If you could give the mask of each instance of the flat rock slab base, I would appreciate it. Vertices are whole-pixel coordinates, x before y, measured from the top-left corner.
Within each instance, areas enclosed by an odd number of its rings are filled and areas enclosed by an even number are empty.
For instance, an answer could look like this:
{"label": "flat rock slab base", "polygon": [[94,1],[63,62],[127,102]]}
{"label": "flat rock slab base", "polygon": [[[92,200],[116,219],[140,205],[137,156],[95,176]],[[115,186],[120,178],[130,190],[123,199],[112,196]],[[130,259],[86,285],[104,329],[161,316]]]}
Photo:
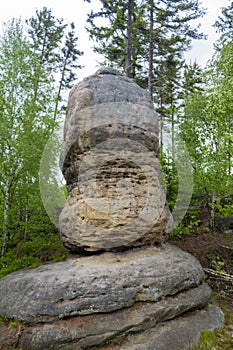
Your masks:
{"label": "flat rock slab base", "polygon": [[130,307],[136,302],[155,302],[164,297],[174,295],[182,291],[199,286],[204,281],[204,274],[201,266],[195,257],[170,244],[164,244],[158,247],[149,247],[136,249],[121,253],[106,253],[89,257],[71,258],[63,262],[49,264],[33,269],[21,270],[0,279],[0,316],[6,319],[15,319],[32,324],[53,322],[57,320],[82,315],[89,315],[97,313],[106,313]]}
{"label": "flat rock slab base", "polygon": [[[73,341],[62,343],[58,336],[47,338],[46,342],[45,334],[36,332],[32,338],[32,328],[25,326],[19,326],[15,328],[0,325],[0,350],[11,350],[20,348],[24,350],[80,350],[85,349],[96,350],[100,349],[105,350],[189,350],[190,346],[198,342],[202,331],[214,331],[222,328],[224,323],[224,317],[222,311],[217,307],[213,305],[209,305],[205,310],[198,310],[187,313],[174,319],[163,322],[150,329],[135,333],[128,334],[120,333],[114,341],[103,340],[111,337],[111,334],[107,332],[101,336],[95,335],[91,340],[91,336],[88,340],[89,343],[94,340],[98,339],[100,344],[97,346],[91,346],[79,345],[77,341]],[[54,329],[63,333],[65,330],[60,323],[60,326],[56,325]],[[76,330],[71,326],[70,334]],[[76,328],[82,328],[77,323]],[[40,328],[46,328],[45,325]]]}
{"label": "flat rock slab base", "polygon": [[[201,308],[205,305],[210,296],[210,290],[208,286],[204,284],[199,287],[180,293],[176,296],[172,297],[168,297],[156,303],[137,303],[130,308],[124,309],[106,314],[100,314],[88,316],[81,316],[59,321],[52,324],[47,324],[29,327],[25,329],[20,339],[20,346],[25,350],[42,350],[46,349],[67,350],[90,349],[95,346],[98,349],[104,349],[107,343],[107,349],[123,349],[131,350],[135,349],[181,350],[178,345],[182,344],[186,344],[197,339],[201,331],[221,328],[223,324],[223,316],[221,311],[217,308],[211,305],[207,311],[200,311],[189,313],[189,310]],[[177,347],[173,349],[162,345],[166,338],[166,344],[177,342]],[[121,345],[113,345],[119,342]],[[187,315],[181,317],[178,315]],[[172,318],[174,322],[170,321]]]}
{"label": "flat rock slab base", "polygon": [[[193,256],[170,244],[163,244],[159,246],[150,246],[119,253],[105,253],[93,256],[70,258],[63,262],[49,264],[33,269],[21,270],[0,279],[0,316],[7,320],[18,320],[23,322],[14,338],[9,329],[4,331],[0,325],[0,343],[4,344],[6,339],[10,339],[17,344],[16,348],[21,348],[25,350],[79,350],[83,349],[156,350],[181,350],[197,340],[202,330],[213,330],[223,327],[223,315],[220,309],[213,306],[206,308],[211,297],[211,290],[204,280],[204,274],[200,264]],[[8,350],[0,345],[0,349]],[[15,347],[9,346],[10,350]]]}

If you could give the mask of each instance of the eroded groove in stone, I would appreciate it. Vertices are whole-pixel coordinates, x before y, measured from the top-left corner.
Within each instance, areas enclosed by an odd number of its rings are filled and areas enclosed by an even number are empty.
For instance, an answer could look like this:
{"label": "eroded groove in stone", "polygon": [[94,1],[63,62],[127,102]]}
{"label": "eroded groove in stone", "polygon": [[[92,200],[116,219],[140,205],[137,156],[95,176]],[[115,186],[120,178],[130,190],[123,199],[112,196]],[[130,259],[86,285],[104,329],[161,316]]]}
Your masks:
{"label": "eroded groove in stone", "polygon": [[[26,350],[30,348],[30,350],[39,349],[49,349],[51,344],[58,349],[63,349],[64,345],[72,341],[73,345],[85,349],[94,345],[103,344],[108,340],[113,340],[121,334],[134,334],[154,327],[161,322],[171,319],[189,310],[200,308],[207,304],[211,296],[211,290],[206,284],[202,284],[201,286],[184,291],[173,297],[168,297],[156,303],[151,303],[143,302],[137,303],[132,307],[106,314],[99,314],[90,316],[76,317],[69,320],[57,322],[50,325],[44,325],[39,327],[29,328],[23,335],[21,341],[21,346]],[[53,339],[52,343],[50,339]]]}

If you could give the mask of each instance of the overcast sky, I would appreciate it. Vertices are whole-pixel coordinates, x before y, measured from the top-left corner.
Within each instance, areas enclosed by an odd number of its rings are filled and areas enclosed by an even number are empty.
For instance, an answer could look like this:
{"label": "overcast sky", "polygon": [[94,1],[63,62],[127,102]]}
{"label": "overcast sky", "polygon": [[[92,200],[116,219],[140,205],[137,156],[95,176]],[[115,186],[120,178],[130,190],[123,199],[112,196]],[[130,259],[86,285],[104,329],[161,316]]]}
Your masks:
{"label": "overcast sky", "polygon": [[[89,40],[88,35],[85,30],[86,20],[86,14],[90,12],[90,10],[99,4],[99,0],[92,0],[92,4],[88,4],[82,0],[7,0],[1,0],[0,5],[0,23],[5,22],[13,18],[29,18],[35,14],[35,9],[41,9],[44,7],[51,8],[53,13],[56,17],[63,18],[68,21],[75,23],[79,40],[79,49],[85,52],[85,54],[80,63],[86,66],[78,75],[79,80],[88,75],[94,73],[98,66],[98,58],[92,52],[93,42]],[[221,8],[230,4],[230,0],[202,0],[202,6],[208,9],[208,11],[204,18],[199,21],[203,24],[201,28],[204,33],[208,35],[208,41],[198,41],[193,43],[193,47],[190,53],[186,54],[188,61],[196,59],[199,64],[205,65],[207,61],[211,58],[213,51],[213,43],[217,40],[218,36],[212,26],[216,19],[221,13]]]}

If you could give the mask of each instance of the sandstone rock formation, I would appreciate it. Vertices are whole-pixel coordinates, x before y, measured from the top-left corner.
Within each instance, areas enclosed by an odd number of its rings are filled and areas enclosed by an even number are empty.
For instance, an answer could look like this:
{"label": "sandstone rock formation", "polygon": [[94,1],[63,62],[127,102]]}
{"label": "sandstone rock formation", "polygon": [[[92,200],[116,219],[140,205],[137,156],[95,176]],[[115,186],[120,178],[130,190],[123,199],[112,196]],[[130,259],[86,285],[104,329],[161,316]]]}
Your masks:
{"label": "sandstone rock formation", "polygon": [[[0,327],[0,350],[19,348],[26,350],[79,350],[83,349],[134,350],[185,350],[198,340],[202,331],[220,329],[224,324],[223,314],[219,308],[208,304],[211,296],[211,290],[204,280],[204,273],[200,264],[193,256],[166,242],[167,235],[172,226],[172,220],[159,179],[159,153],[157,120],[146,92],[129,79],[112,69],[103,68],[73,88],[70,95],[64,135],[65,141],[61,156],[61,162],[69,193],[67,202],[60,216],[61,236],[64,243],[71,251],[80,254],[71,256],[64,262],[43,265],[37,268],[18,271],[0,279],[0,316],[6,320],[17,320],[21,322],[16,332],[9,331],[6,325]],[[9,346],[4,345],[10,337]]]}
{"label": "sandstone rock formation", "polygon": [[64,134],[64,144],[61,157],[61,164],[69,192],[68,200],[60,216],[60,223],[61,237],[65,246],[75,252],[89,251],[118,250],[150,243],[165,241],[172,226],[172,221],[159,180],[160,171],[159,166],[159,160],[158,121],[147,93],[130,79],[113,69],[101,68],[96,74],[85,79],[71,90],[68,105]]}
{"label": "sandstone rock formation", "polygon": [[[211,290],[204,282],[204,274],[199,262],[192,256],[176,247],[168,244],[157,247],[137,248],[127,252],[109,253],[86,257],[70,258],[64,262],[45,265],[37,268],[19,271],[9,275],[0,280],[0,315],[6,319],[16,319],[26,323],[20,335],[19,345],[23,350],[68,349],[72,350],[83,349],[94,347],[112,349],[113,344],[116,349],[157,349],[180,350],[187,345],[187,339],[191,342],[198,339],[201,330],[206,329],[212,330],[221,327],[223,320],[222,313],[216,308],[212,308],[208,311],[197,311],[191,314],[187,312],[203,308],[208,302],[211,296]],[[181,336],[177,337],[178,344],[183,347],[165,347],[166,344],[173,344],[173,332],[179,331]],[[186,317],[170,321],[183,313]],[[165,343],[163,337],[167,338]]]}
{"label": "sandstone rock formation", "polygon": [[40,322],[53,322],[58,319],[62,319],[70,316],[85,315],[96,313],[106,313],[132,306],[136,302],[155,302],[163,297],[175,295],[182,291],[200,286],[204,279],[204,275],[201,266],[194,257],[171,245],[159,247],[151,247],[138,249],[122,253],[107,253],[90,257],[72,258],[64,262],[39,267],[35,269],[19,271],[5,277],[0,283],[0,295],[1,299],[0,314],[5,318],[13,319],[16,315],[20,321],[31,323]]}

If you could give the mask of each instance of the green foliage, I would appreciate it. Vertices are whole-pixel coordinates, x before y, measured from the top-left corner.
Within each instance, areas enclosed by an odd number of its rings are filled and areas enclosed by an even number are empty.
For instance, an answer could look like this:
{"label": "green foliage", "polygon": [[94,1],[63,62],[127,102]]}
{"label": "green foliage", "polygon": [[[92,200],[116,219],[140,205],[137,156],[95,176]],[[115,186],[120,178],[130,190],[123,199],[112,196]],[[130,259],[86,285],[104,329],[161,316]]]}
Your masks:
{"label": "green foliage", "polygon": [[233,345],[233,340],[231,331],[226,333],[224,329],[223,331],[217,332],[203,332],[201,335],[199,343],[191,348],[189,349],[192,350],[213,350],[211,349],[218,350],[231,350]]}
{"label": "green foliage", "polygon": [[195,232],[197,225],[198,227],[199,220],[195,221],[191,221],[188,226],[186,226],[182,223],[181,223],[176,227],[174,229],[171,233],[171,237],[174,237],[181,238],[185,236],[188,236]]}
{"label": "green foliage", "polygon": [[229,6],[225,7],[222,8],[222,16],[219,16],[218,19],[215,23],[215,27],[217,27],[219,31],[223,33],[228,36],[232,36],[233,30],[233,2],[231,2],[231,4]]}
{"label": "green foliage", "polygon": [[212,204],[212,208],[215,210],[218,217],[224,218],[228,216],[232,215],[233,211],[233,209],[232,198],[228,198],[223,201],[221,198],[217,198],[215,202],[215,203]]}
{"label": "green foliage", "polygon": [[[54,122],[51,110],[51,105],[49,101],[53,99],[52,87],[49,74],[43,70],[28,41],[24,36],[23,26],[20,21],[14,20],[5,27],[4,35],[0,39],[1,43],[0,54],[0,69],[2,89],[0,102],[1,108],[0,119],[1,123],[0,136],[0,142],[1,154],[0,163],[2,190],[2,194],[4,206],[2,216],[0,218],[3,223],[3,233],[4,239],[3,243],[2,256],[6,250],[12,224],[17,222],[19,217],[24,217],[24,230],[26,235],[30,208],[30,204],[33,191],[38,192],[36,179],[38,175],[39,163],[43,148],[44,143],[47,139],[54,126]],[[39,97],[35,99],[36,91]],[[39,87],[38,75],[41,83]]]}
{"label": "green foliage", "polygon": [[34,267],[40,266],[42,263],[51,262],[56,262],[64,260],[68,256],[68,252],[61,243],[57,234],[52,232],[48,234],[39,233],[34,237],[30,240],[24,241],[20,241],[13,247],[6,252],[4,258],[0,259],[0,278],[8,274],[23,268]]}
{"label": "green foliage", "polygon": [[233,81],[232,77],[233,71],[232,48],[233,42],[231,41],[222,39],[218,45],[216,53],[211,63],[207,68],[202,77],[203,85],[203,91],[196,91],[186,94],[184,101],[184,108],[180,111],[179,122],[179,127],[182,137],[186,144],[193,163],[195,182],[194,191],[195,195],[203,196],[205,193],[206,204],[211,208],[213,217],[215,212],[218,211],[224,216],[228,214],[232,209],[231,205],[227,206],[221,208],[221,198],[230,194],[233,192],[232,170],[233,162],[232,154],[233,154],[232,124],[233,106],[231,97],[233,93]]}
{"label": "green foliage", "polygon": [[[183,53],[188,47],[192,38],[198,39],[204,37],[198,32],[198,28],[193,28],[190,21],[204,15],[199,6],[199,2],[195,0],[184,6],[181,0],[175,2],[168,0],[162,2],[140,1],[134,0],[132,8],[133,12],[132,17],[132,43],[131,47],[132,57],[132,75],[141,86],[146,86],[148,77],[148,56],[150,37],[153,39],[153,59],[155,66],[153,73],[153,85],[161,89],[168,78],[171,85],[179,86],[173,79],[178,72],[182,61],[182,57]],[[128,1],[108,1],[100,0],[101,9],[97,12],[91,11],[88,17],[88,30],[91,39],[95,40],[95,51],[103,55],[104,59],[103,64],[107,64],[119,68],[125,68],[125,63],[127,36],[127,11]],[[152,19],[150,17],[151,5],[153,10],[153,27],[149,26]],[[159,96],[156,96],[156,103]]]}
{"label": "green foliage", "polygon": [[19,326],[23,324],[18,320],[14,320],[9,322],[9,326],[13,328],[17,328]]}
{"label": "green foliage", "polygon": [[176,201],[178,188],[178,184],[177,171],[175,164],[172,157],[168,154],[162,153],[160,159],[160,163],[162,171],[163,178],[161,180],[162,184],[164,181],[164,187],[166,194],[166,198],[170,209],[173,210]]}
{"label": "green foliage", "polygon": [[[36,16],[27,21],[27,27],[19,20],[15,19],[4,25],[3,33],[0,38],[0,228],[0,244],[2,248],[1,276],[20,268],[40,265],[40,253],[36,254],[35,249],[41,249],[45,254],[50,247],[48,239],[51,239],[51,244],[55,247],[58,241],[56,231],[43,207],[39,185],[39,176],[40,162],[45,145],[50,137],[62,116],[61,91],[70,87],[70,83],[76,78],[74,70],[81,67],[77,64],[78,57],[82,54],[77,48],[77,38],[74,34],[74,24],[69,26],[61,19],[56,19],[48,9],[45,8],[41,11],[36,11]],[[24,253],[19,254],[17,250],[23,247]],[[57,253],[50,258],[58,258]],[[56,81],[60,74],[58,87]],[[53,242],[56,236],[56,243]]]}
{"label": "green foliage", "polygon": [[229,326],[231,322],[231,314],[229,310],[226,310],[224,314],[225,316],[225,325]]}
{"label": "green foliage", "polygon": [[200,338],[200,340],[199,344],[193,347],[192,346],[192,350],[210,350],[212,346],[214,346],[216,336],[214,332],[209,332],[205,331],[207,332],[203,332]]}
{"label": "green foliage", "polygon": [[[0,278],[4,277],[6,275],[16,271],[30,266],[35,267],[40,266],[41,264],[38,258],[36,259],[32,257],[27,257],[17,258],[19,259],[14,258],[13,253],[11,257],[11,255],[8,255],[7,258],[9,259],[1,259],[2,261],[0,265]],[[7,260],[10,259],[10,262]]]}
{"label": "green foliage", "polygon": [[[189,236],[192,234],[197,232],[197,229],[200,223],[200,209],[196,208],[195,208],[194,204],[192,208],[191,206],[187,211],[182,221],[182,222],[175,226],[172,232],[170,233],[171,237],[181,238],[185,236]],[[194,199],[191,203],[191,205],[195,203]]]}
{"label": "green foliage", "polygon": [[27,20],[26,20],[29,39],[34,52],[39,59],[40,65],[50,73],[53,81],[59,80],[59,85],[55,89],[54,110],[53,109],[54,121],[58,117],[60,112],[64,109],[64,105],[61,103],[63,99],[61,94],[62,90],[66,89],[71,87],[73,82],[77,79],[76,71],[82,67],[78,63],[78,58],[84,53],[78,49],[77,46],[78,39],[75,35],[75,26],[73,22],[69,25],[62,19],[54,17],[51,10],[45,7],[41,10],[36,10],[36,15]]}
{"label": "green foliage", "polygon": [[223,268],[225,264],[221,259],[219,256],[214,256],[214,258],[212,260],[212,267],[220,274],[226,274],[227,272],[228,271],[224,270],[224,268]]}
{"label": "green foliage", "polygon": [[199,217],[200,212],[198,209],[194,209],[192,210],[188,210],[184,218],[180,224],[176,227],[174,229],[171,233],[171,237],[183,238],[181,237],[186,236],[193,234],[191,233],[195,233],[200,222]]}

